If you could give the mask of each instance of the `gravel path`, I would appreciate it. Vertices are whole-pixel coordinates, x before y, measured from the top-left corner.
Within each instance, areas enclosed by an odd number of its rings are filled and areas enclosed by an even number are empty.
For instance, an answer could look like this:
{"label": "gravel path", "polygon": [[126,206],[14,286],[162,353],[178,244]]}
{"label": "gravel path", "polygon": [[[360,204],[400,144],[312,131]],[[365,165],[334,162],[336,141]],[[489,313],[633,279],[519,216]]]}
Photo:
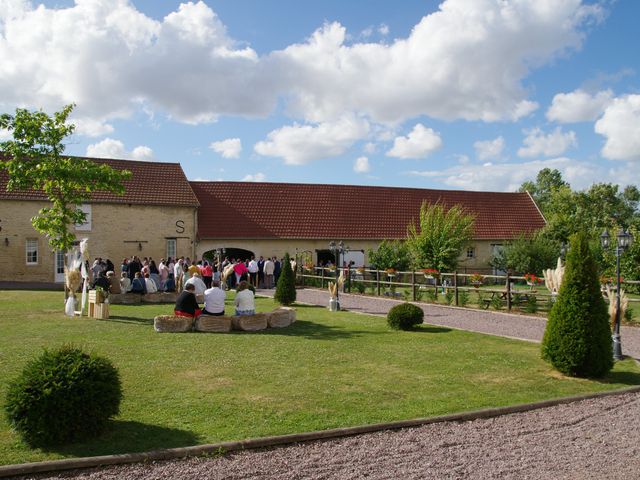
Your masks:
{"label": "gravel path", "polygon": [[337,479],[550,479],[636,479],[640,473],[640,394],[624,394],[562,405],[529,412],[461,423],[442,423],[404,430],[380,432],[333,440],[295,445],[268,450],[238,452],[215,458],[193,458],[189,460],[128,465],[77,472],[70,472],[46,478],[99,480],[110,479]]}
{"label": "gravel path", "polygon": [[[529,412],[467,422],[448,422],[395,431],[387,431],[258,451],[232,453],[218,458],[194,458],[186,460],[127,465],[26,478],[125,479],[392,479],[625,479],[640,478],[640,393],[627,393],[546,408]],[[424,304],[426,323],[536,341],[541,339],[545,324],[545,319],[501,313],[450,308]],[[341,305],[348,310],[383,315],[398,301],[354,295],[341,295]],[[625,328],[622,333],[624,353],[640,359],[640,333],[634,328]],[[306,289],[298,291],[298,301],[323,305],[328,302],[325,291]]]}

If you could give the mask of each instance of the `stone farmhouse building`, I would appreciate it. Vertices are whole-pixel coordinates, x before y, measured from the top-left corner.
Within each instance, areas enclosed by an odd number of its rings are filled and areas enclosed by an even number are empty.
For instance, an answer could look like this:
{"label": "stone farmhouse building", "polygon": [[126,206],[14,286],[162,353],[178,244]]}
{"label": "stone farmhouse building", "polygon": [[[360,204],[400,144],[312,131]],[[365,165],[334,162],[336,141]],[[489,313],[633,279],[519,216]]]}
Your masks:
{"label": "stone farmhouse building", "polygon": [[[82,209],[88,214],[87,223],[75,226],[76,238],[89,238],[90,257],[109,258],[118,268],[122,259],[135,255],[157,259],[182,255],[198,259],[223,251],[228,256],[283,256],[286,251],[293,257],[303,255],[316,263],[334,259],[329,249],[329,242],[342,240],[357,263],[368,264],[367,252],[385,239],[401,239],[406,237],[407,226],[418,217],[422,202],[441,202],[446,208],[459,203],[476,217],[474,238],[460,256],[459,271],[488,270],[490,257],[501,246],[523,234],[531,234],[545,225],[544,218],[529,193],[482,192],[367,186],[210,181],[188,181],[180,165],[173,163],[96,159],[94,161],[132,172],[132,177],[126,181],[124,196],[99,191]],[[50,251],[46,238],[33,229],[29,219],[48,202],[39,191],[6,191],[7,173],[0,170],[0,281],[63,282],[63,253]]]}

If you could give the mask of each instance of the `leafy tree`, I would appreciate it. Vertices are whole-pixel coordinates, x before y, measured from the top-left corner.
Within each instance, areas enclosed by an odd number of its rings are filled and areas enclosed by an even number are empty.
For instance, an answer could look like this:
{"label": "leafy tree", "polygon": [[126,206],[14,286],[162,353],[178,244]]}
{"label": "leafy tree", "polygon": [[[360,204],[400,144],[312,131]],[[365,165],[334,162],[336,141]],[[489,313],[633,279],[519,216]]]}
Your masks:
{"label": "leafy tree", "polygon": [[30,111],[20,108],[16,109],[15,115],[5,114],[0,115],[0,127],[13,133],[13,140],[0,142],[0,150],[8,157],[0,163],[0,168],[5,169],[9,176],[7,190],[26,190],[31,189],[43,191],[52,205],[43,208],[31,220],[35,229],[48,237],[51,248],[58,250],[68,250],[73,244],[75,236],[69,229],[70,225],[84,223],[86,216],[78,207],[90,197],[93,191],[104,190],[121,194],[124,190],[123,181],[131,176],[129,172],[116,170],[104,164],[99,165],[87,159],[62,157],[65,147],[63,140],[74,132],[75,126],[66,122],[75,105],[68,105],[51,117],[42,111]]}
{"label": "leafy tree", "polygon": [[423,202],[420,210],[419,227],[412,223],[408,228],[407,243],[412,259],[415,268],[433,268],[439,271],[454,271],[463,248],[473,237],[475,219],[473,215],[467,213],[461,205],[455,205],[448,209],[439,203],[433,204]]}
{"label": "leafy tree", "polygon": [[521,274],[530,273],[541,275],[544,269],[555,267],[560,252],[561,246],[559,242],[540,234],[530,237],[522,236],[506,246],[496,255],[491,259],[491,265],[500,270],[506,270],[510,269]]}
{"label": "leafy tree", "polygon": [[550,311],[542,344],[542,357],[562,373],[573,376],[586,377],[602,377],[613,367],[611,333],[608,321],[607,307],[600,291],[597,268],[585,234],[581,233],[572,237],[571,248],[568,252],[564,277],[557,300]]}
{"label": "leafy tree", "polygon": [[392,268],[398,271],[406,271],[409,267],[409,253],[405,242],[397,240],[383,240],[379,245],[377,250],[369,250],[368,255],[370,264],[377,269],[380,270]]}
{"label": "leafy tree", "polygon": [[283,305],[290,305],[294,303],[296,299],[295,279],[295,275],[291,267],[290,258],[289,254],[285,252],[281,273],[278,280],[274,297],[276,301]]}
{"label": "leafy tree", "polygon": [[519,191],[522,192],[529,192],[541,210],[545,212],[554,192],[565,187],[569,187],[568,183],[563,180],[560,172],[556,169],[544,168],[538,172],[535,182],[527,181],[522,184]]}

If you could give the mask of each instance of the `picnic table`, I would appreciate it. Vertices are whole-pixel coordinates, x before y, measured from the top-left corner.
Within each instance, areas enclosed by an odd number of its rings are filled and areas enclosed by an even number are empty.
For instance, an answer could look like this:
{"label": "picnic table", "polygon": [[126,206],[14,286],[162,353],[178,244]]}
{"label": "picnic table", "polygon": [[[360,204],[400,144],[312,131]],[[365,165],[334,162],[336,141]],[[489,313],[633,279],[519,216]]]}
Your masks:
{"label": "picnic table", "polygon": [[[507,297],[509,292],[505,289],[484,289],[480,291],[487,293],[491,293],[491,296],[483,299],[483,303],[481,307],[486,310],[492,303],[497,297],[502,301],[507,302],[508,298]],[[517,295],[522,301],[527,302],[530,295],[537,293],[535,290],[511,290],[510,292],[511,296],[510,301],[513,305],[514,297]]]}

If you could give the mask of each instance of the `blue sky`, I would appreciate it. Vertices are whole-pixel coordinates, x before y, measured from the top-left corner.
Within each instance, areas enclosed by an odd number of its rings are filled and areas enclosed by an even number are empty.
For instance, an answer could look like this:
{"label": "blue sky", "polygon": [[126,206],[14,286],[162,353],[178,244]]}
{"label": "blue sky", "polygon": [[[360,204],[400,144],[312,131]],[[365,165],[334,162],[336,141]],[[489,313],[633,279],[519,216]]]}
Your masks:
{"label": "blue sky", "polygon": [[67,148],[69,154],[131,159],[180,162],[189,179],[382,185],[450,189],[513,191],[543,168],[558,168],[574,188],[586,188],[594,182],[640,184],[640,34],[635,24],[640,16],[640,3],[634,0],[602,1],[558,0],[475,0],[417,1],[366,0],[307,2],[288,0],[226,0],[199,2],[100,0],[29,2],[21,0],[0,0],[0,111],[13,112],[17,106],[54,111],[71,102],[78,104],[73,119],[78,127]]}

